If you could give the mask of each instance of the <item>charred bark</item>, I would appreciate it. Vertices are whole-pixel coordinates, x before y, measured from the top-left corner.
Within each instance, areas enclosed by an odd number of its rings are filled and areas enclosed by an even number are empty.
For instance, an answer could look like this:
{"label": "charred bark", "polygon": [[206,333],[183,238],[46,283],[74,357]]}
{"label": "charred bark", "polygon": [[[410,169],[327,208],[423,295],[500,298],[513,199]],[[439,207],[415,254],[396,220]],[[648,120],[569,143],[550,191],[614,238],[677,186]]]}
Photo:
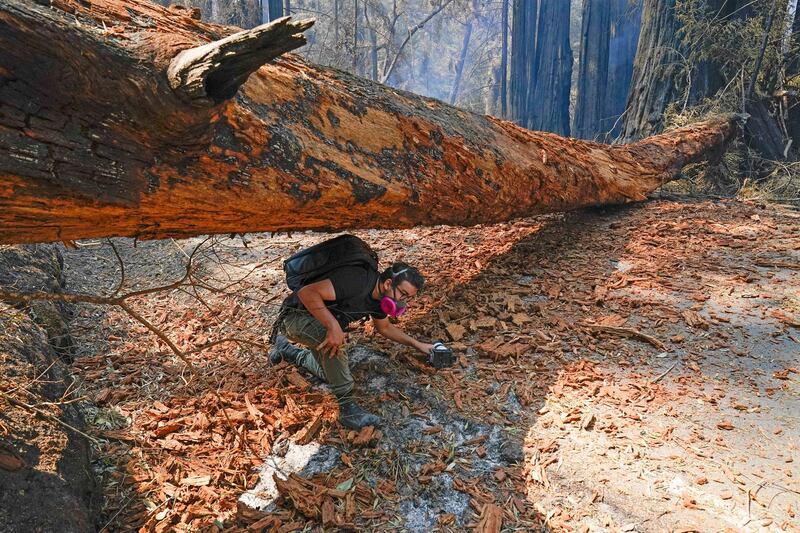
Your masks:
{"label": "charred bark", "polygon": [[[22,0],[8,0],[0,9],[0,244],[121,235],[149,238],[217,233],[364,227],[400,228],[420,224],[469,224],[495,222],[539,213],[640,200],[686,165],[720,151],[735,129],[732,118],[723,117],[629,145],[611,147],[523,129],[503,120],[477,115],[334,70],[311,65],[292,55],[283,56],[255,71],[230,99],[223,99],[234,87],[219,91],[210,74],[229,66],[237,85],[254,65],[235,56],[269,58],[273,51],[298,45],[304,22],[274,21],[274,42],[262,43],[260,28],[231,37],[230,29],[205,23],[155,5],[127,0],[95,0],[91,5],[72,0],[56,0],[50,8]],[[230,45],[233,40],[246,49],[219,55],[204,53]],[[179,63],[198,76],[169,77]]]}
{"label": "charred bark", "polygon": [[523,127],[529,127],[530,121],[530,95],[535,79],[535,74],[532,70],[534,63],[534,56],[536,45],[536,38],[538,7],[538,0],[514,0],[513,5],[511,39],[510,81],[509,90],[510,118]]}
{"label": "charred bark", "polygon": [[685,77],[687,72],[678,41],[679,37],[679,25],[675,15],[675,0],[645,0],[643,8],[642,23],[625,119],[624,137],[627,141],[641,138],[660,130],[663,114],[668,104],[678,100],[683,94],[682,89],[686,86]]}
{"label": "charred bark", "polygon": [[540,0],[537,34],[537,45],[534,60],[536,65],[533,69],[536,73],[531,102],[533,109],[531,124],[532,129],[552,132],[561,135],[569,135],[569,109],[573,56],[569,41],[570,4],[561,0]]}
{"label": "charred bark", "polygon": [[283,9],[283,0],[261,0],[267,3],[268,9],[269,21],[273,21],[285,16]]}
{"label": "charred bark", "polygon": [[502,26],[501,33],[502,37],[500,69],[500,82],[499,86],[500,96],[500,117],[507,118],[507,112],[508,90],[507,84],[508,78],[508,20],[509,0],[502,0],[502,8],[501,22]]}

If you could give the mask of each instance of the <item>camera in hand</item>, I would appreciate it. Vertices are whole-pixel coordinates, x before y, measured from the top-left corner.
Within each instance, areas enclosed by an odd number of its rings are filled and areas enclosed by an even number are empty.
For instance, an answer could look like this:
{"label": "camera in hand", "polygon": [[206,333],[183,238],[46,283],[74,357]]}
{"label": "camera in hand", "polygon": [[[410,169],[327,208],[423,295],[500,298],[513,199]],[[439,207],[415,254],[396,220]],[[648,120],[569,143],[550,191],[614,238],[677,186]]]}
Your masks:
{"label": "camera in hand", "polygon": [[454,363],[455,359],[453,351],[446,346],[440,341],[434,343],[428,355],[428,363],[435,368],[439,369],[451,367]]}

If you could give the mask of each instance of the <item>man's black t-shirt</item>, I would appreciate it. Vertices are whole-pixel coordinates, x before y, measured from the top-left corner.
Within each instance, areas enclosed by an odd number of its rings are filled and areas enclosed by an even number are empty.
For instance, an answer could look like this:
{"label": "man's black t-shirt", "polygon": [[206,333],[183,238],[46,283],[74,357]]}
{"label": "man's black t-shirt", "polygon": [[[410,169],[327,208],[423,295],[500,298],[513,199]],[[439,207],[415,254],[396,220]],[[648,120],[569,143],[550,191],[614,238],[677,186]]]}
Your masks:
{"label": "man's black t-shirt", "polygon": [[[336,295],[336,301],[325,301],[326,306],[331,312],[339,323],[343,330],[352,322],[371,317],[381,319],[386,318],[386,314],[381,311],[379,301],[372,298],[371,294],[378,280],[378,272],[363,267],[355,266],[344,266],[333,271],[321,279],[330,279]],[[295,292],[287,298],[285,305],[291,308],[305,309]]]}

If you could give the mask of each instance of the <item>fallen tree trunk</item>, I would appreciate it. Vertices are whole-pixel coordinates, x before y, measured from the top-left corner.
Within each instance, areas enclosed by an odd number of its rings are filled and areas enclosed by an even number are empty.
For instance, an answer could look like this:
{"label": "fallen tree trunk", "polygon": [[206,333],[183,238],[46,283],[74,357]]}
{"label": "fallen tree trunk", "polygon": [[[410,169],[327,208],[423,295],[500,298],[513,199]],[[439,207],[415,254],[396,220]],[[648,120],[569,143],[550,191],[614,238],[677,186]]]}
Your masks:
{"label": "fallen tree trunk", "polygon": [[539,213],[638,200],[678,174],[683,166],[719,152],[736,129],[732,117],[723,117],[623,146],[608,146],[525,130],[505,121],[471,113],[331,69],[310,65],[294,55],[278,56],[305,43],[302,33],[311,23],[279,19],[269,25],[242,32],[192,19],[190,11],[175,7],[167,9],[139,0],[54,0],[49,7],[27,0],[6,0],[0,6],[0,244],[112,236],[166,237],[216,233],[364,227],[397,228],[415,225],[491,223]]}

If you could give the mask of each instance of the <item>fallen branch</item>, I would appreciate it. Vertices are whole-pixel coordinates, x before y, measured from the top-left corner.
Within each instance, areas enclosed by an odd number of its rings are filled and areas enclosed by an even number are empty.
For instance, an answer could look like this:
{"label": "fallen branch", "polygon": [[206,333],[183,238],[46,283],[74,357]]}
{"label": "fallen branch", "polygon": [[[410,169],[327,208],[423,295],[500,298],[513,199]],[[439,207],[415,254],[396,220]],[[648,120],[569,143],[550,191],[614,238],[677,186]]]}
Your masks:
{"label": "fallen branch", "polygon": [[652,385],[656,383],[662,379],[671,371],[676,367],[679,361],[675,361],[669,368],[663,372],[658,376],[651,381]]}
{"label": "fallen branch", "polygon": [[609,333],[620,336],[638,339],[646,342],[663,351],[669,351],[666,345],[659,340],[651,336],[637,330],[630,328],[617,327],[593,324],[588,326],[591,330]]}

